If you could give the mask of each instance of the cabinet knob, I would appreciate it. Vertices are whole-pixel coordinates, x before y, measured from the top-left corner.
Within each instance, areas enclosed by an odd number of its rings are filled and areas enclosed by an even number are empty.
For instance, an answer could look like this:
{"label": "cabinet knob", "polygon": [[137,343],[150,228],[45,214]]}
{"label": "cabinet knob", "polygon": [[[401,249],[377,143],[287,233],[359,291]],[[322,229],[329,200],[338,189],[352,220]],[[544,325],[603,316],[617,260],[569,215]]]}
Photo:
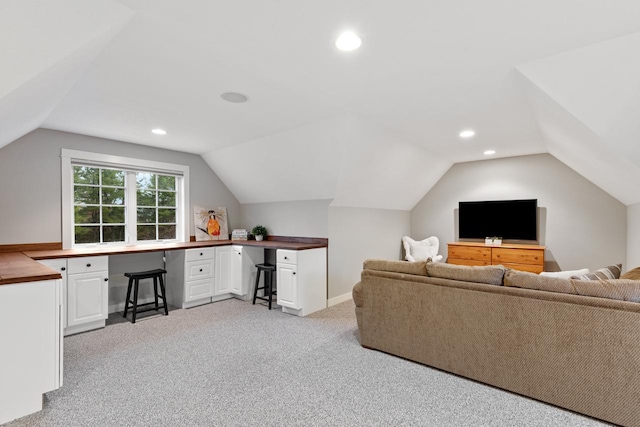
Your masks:
{"label": "cabinet knob", "polygon": [[61,267],[61,271],[65,271],[66,269],[66,267]]}
{"label": "cabinet knob", "polygon": [[198,270],[201,272],[204,270],[202,269]]}
{"label": "cabinet knob", "polygon": [[85,267],[91,267],[91,264],[89,263],[85,265],[87,266]]}
{"label": "cabinet knob", "polygon": [[200,256],[203,256],[203,253],[200,253]]}
{"label": "cabinet knob", "polygon": [[106,278],[104,280],[105,282],[109,282],[107,281],[110,279]]}
{"label": "cabinet knob", "polygon": [[284,259],[287,260],[289,258],[285,256]]}
{"label": "cabinet knob", "polygon": [[294,275],[296,275],[296,272],[291,273]]}

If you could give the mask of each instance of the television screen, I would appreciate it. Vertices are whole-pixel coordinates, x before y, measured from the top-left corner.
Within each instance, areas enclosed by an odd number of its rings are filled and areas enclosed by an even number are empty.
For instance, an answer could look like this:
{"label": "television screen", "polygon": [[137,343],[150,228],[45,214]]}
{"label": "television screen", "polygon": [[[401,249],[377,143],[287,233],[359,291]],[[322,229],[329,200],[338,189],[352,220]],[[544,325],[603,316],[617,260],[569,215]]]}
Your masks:
{"label": "television screen", "polygon": [[481,201],[477,202],[459,202],[459,238],[483,238],[495,236],[515,240],[537,240],[537,199],[522,200]]}

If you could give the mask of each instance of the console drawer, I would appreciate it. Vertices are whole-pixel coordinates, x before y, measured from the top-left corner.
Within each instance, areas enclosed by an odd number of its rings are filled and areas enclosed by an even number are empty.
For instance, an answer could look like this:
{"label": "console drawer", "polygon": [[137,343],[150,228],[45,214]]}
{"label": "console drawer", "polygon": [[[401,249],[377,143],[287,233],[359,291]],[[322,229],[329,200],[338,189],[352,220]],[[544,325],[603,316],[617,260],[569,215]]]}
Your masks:
{"label": "console drawer", "polygon": [[[448,258],[453,259],[461,259],[481,261],[485,261],[490,264],[492,259],[491,254],[491,247],[468,246],[464,246],[448,245]],[[475,265],[481,265],[480,263]]]}
{"label": "console drawer", "polygon": [[507,268],[522,271],[530,272],[538,274],[542,272],[543,270],[543,266],[542,264],[538,265],[528,264],[506,263],[501,264]]}
{"label": "console drawer", "polygon": [[503,248],[493,248],[492,253],[492,264],[498,264],[513,263],[517,264],[540,265],[542,266],[544,262],[544,251],[535,249],[525,249]]}
{"label": "console drawer", "polygon": [[466,259],[448,258],[446,262],[449,264],[461,265],[472,266],[484,266],[491,265],[490,261],[476,260]]}

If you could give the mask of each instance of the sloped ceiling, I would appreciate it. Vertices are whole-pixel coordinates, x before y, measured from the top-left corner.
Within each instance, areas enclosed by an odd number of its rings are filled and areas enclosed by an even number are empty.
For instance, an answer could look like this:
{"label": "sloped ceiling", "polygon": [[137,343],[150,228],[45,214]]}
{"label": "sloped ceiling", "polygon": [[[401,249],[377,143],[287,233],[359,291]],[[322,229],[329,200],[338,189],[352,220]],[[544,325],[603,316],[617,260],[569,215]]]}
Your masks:
{"label": "sloped ceiling", "polygon": [[0,62],[3,72],[0,81],[0,117],[2,121],[0,128],[0,147],[10,143],[19,137],[39,127],[63,98],[88,65],[131,16],[132,12],[121,6],[109,1],[86,2],[81,0],[55,0],[45,1],[13,0],[0,3]]}
{"label": "sloped ceiling", "polygon": [[[640,147],[627,143],[637,130],[637,82],[629,81],[638,68],[636,34],[640,29],[640,2],[633,0],[500,0],[489,2],[454,0],[448,2],[336,0],[306,2],[283,0],[276,2],[201,0],[91,0],[6,0],[0,3],[0,61],[7,73],[0,83],[0,147],[38,126],[200,154],[242,203],[330,198],[336,206],[411,209],[453,163],[483,159],[483,150],[494,149],[500,157],[549,152],[626,203],[623,179],[635,177]],[[339,52],[332,44],[339,33],[348,28],[360,33],[364,43],[357,52]],[[224,102],[219,94],[229,91],[245,93],[251,99],[243,105]],[[619,164],[619,158],[626,158],[625,177],[602,178],[605,169]],[[476,129],[476,137],[462,141],[457,134],[466,128]],[[594,158],[602,163],[601,171],[589,172]],[[161,137],[149,133],[156,126],[169,132]]]}
{"label": "sloped ceiling", "polygon": [[588,179],[627,205],[640,202],[640,194],[637,190],[637,184],[640,180],[640,123],[637,119],[640,115],[640,56],[630,53],[640,51],[640,33],[636,33],[519,66],[519,70],[525,78],[526,92],[536,116],[546,145],[550,153]]}

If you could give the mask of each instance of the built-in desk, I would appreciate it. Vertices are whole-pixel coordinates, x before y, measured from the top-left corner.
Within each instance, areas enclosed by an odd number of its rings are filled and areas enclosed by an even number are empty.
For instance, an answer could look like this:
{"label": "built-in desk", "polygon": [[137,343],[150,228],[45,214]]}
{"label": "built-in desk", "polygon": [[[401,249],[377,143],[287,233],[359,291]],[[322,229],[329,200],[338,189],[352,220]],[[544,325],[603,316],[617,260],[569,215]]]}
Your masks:
{"label": "built-in desk", "polygon": [[[103,327],[110,312],[121,311],[124,298],[119,294],[123,285],[122,271],[110,271],[110,256],[118,257],[146,253],[162,252],[164,256],[168,300],[170,304],[179,308],[187,308],[234,297],[246,300],[253,290],[255,278],[255,264],[266,262],[264,252],[283,253],[288,250],[291,255],[278,257],[277,281],[282,284],[278,302],[287,313],[303,316],[326,307],[327,285],[327,239],[276,237],[272,240],[256,241],[241,241],[221,240],[217,241],[160,243],[144,245],[116,246],[108,245],[69,249],[26,251],[20,256],[27,267],[30,261],[34,269],[51,274],[41,263],[61,273],[64,299],[64,329],[66,335]],[[148,269],[137,265],[133,270]],[[15,273],[12,280],[22,280]],[[28,280],[29,273],[26,269],[24,280]],[[112,294],[110,303],[109,292],[118,290]],[[305,255],[296,256],[299,251]]]}
{"label": "built-in desk", "polygon": [[[190,251],[197,255],[211,249],[230,255],[227,271],[232,276],[232,261],[236,253],[228,248],[239,248],[250,256],[240,264],[245,273],[264,260],[264,249],[275,250],[278,264],[279,302],[285,313],[303,316],[326,307],[327,261],[328,239],[281,238],[274,240],[258,241],[219,241],[155,244],[135,246],[110,246],[65,250],[60,249],[24,250],[18,245],[0,249],[0,339],[6,351],[0,351],[0,424],[42,409],[42,394],[62,386],[63,360],[63,330],[77,332],[103,326],[107,315],[108,269],[110,256],[122,256],[156,252],[163,252],[166,259],[183,259],[182,268],[187,267],[186,252]],[[219,271],[206,277],[214,282],[218,279],[219,289],[226,290],[229,277]],[[255,280],[255,272],[251,270],[242,282],[248,284]],[[167,263],[168,277],[177,272]],[[252,291],[250,287],[239,291],[249,295]],[[220,294],[208,300],[212,301],[227,294]],[[173,285],[169,279],[167,289]]]}

